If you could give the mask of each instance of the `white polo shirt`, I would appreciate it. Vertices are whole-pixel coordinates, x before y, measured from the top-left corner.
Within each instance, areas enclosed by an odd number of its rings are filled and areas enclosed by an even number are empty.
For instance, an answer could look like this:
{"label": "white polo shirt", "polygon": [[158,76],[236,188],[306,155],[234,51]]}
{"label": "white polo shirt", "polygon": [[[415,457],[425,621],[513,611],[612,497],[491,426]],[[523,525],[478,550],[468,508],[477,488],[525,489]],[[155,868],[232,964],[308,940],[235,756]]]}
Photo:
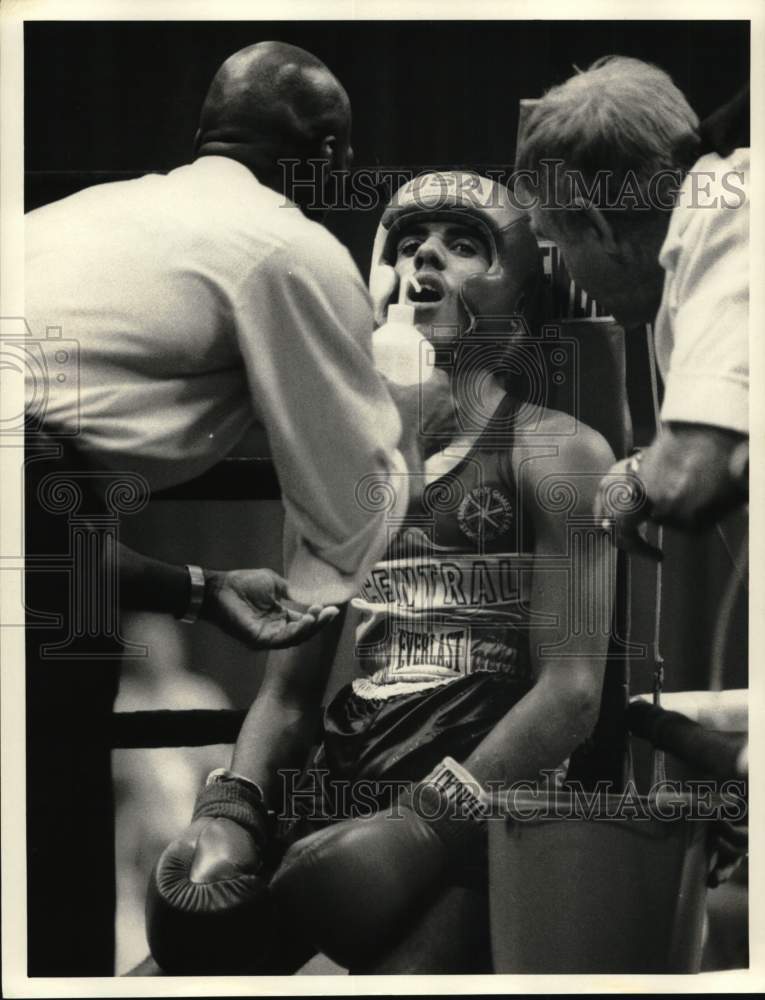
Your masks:
{"label": "white polo shirt", "polygon": [[654,326],[658,365],[666,382],[661,420],[707,424],[749,433],[748,399],[749,377],[748,341],[749,259],[749,149],[738,149],[725,159],[713,153],[700,158],[684,181],[658,261],[666,272],[662,301]]}
{"label": "white polo shirt", "polygon": [[387,541],[387,513],[359,502],[356,489],[371,473],[395,482],[395,513],[405,511],[408,500],[406,467],[397,449],[401,429],[397,411],[373,366],[370,342],[373,321],[367,290],[349,254],[332,235],[230,158],[209,156],[164,175],[95,186],[28,214],[26,221],[26,316],[35,337],[44,337],[47,326],[61,327],[63,337],[78,341],[79,387],[50,382],[45,424],[54,433],[81,424],[76,446],[101,467],[140,472],[155,490],[186,481],[204,472],[228,453],[254,421],[266,428],[296,551],[290,574],[296,594],[308,601],[339,601],[355,593],[366,571],[381,554]]}

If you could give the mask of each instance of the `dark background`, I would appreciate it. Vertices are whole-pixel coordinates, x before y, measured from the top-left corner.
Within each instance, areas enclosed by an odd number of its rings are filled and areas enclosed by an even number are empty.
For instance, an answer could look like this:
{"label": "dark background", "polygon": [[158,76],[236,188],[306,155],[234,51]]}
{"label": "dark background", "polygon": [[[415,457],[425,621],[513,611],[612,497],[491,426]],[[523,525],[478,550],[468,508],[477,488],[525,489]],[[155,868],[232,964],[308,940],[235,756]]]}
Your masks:
{"label": "dark background", "polygon": [[[326,62],[347,89],[354,109],[353,140],[357,167],[507,166],[514,162],[519,97],[535,97],[603,54],[631,55],[655,63],[669,72],[702,118],[738,90],[749,75],[749,22],[624,22],[290,22],[30,22],[25,25],[26,164],[30,208],[92,182],[92,172],[162,172],[189,160],[198,114],[207,87],[220,62],[237,49],[260,40],[277,39],[304,47]],[[377,214],[333,212],[328,221],[366,271]]]}
{"label": "dark background", "polygon": [[[118,22],[29,22],[25,25],[26,203],[30,209],[93,183],[150,171],[164,171],[189,160],[198,112],[211,77],[222,60],[240,47],[265,39],[279,39],[309,49],[327,63],[347,88],[354,108],[355,167],[512,166],[520,97],[534,97],[605,54],[633,55],[667,69],[702,119],[735,93],[749,76],[749,23],[744,21],[608,22]],[[666,533],[662,643],[669,689],[706,687],[716,611],[730,570],[730,559],[718,535],[681,537]],[[158,557],[219,567],[278,561],[278,509],[269,510],[269,531],[263,532],[265,511],[246,504],[156,503],[126,526],[126,540]],[[195,628],[193,642],[183,633],[191,668],[214,673],[235,703],[245,705],[258,685],[260,669],[243,671],[242,649],[202,625]],[[327,220],[365,273],[379,211],[332,211]],[[635,598],[635,638],[646,643],[652,638],[653,569],[638,571]],[[740,600],[724,686],[746,685],[746,625]],[[638,440],[648,433],[640,410],[649,398],[644,359],[633,350],[629,374],[631,396],[637,403]],[[650,683],[649,662],[633,666],[633,689],[644,690]],[[742,531],[742,524],[729,525],[733,546]],[[258,543],[253,541],[252,520],[258,521]]]}

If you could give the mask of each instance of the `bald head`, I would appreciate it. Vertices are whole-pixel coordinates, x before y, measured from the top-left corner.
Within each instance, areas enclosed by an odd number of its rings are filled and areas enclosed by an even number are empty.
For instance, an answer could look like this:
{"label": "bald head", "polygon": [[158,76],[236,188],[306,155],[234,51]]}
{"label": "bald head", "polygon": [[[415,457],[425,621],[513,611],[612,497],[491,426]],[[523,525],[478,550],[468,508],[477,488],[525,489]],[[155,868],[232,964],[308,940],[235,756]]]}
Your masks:
{"label": "bald head", "polygon": [[302,49],[280,42],[271,41],[258,43],[236,52],[225,61],[216,73],[203,104],[195,146],[196,156],[223,155],[242,161],[263,181],[270,184],[279,175],[278,160],[290,158],[304,161],[310,158],[329,159],[333,166],[344,167],[349,153],[350,104],[347,94],[337,79],[319,59]]}

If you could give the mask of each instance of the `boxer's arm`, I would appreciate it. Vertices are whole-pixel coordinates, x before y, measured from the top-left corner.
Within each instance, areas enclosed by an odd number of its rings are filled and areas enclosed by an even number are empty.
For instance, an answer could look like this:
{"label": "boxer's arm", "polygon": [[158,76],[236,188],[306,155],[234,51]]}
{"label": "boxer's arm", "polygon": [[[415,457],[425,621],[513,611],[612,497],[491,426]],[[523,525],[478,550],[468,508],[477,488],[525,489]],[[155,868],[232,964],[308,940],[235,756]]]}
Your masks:
{"label": "boxer's arm", "polygon": [[268,658],[263,682],[242,726],[234,749],[231,770],[256,783],[260,787],[268,807],[279,813],[283,790],[279,775],[281,770],[299,770],[303,768],[319,731],[322,701],[342,629],[343,614],[332,625],[300,647],[274,652]]}
{"label": "boxer's arm", "polygon": [[[573,532],[580,535],[581,545],[569,538],[569,517],[589,516],[600,476],[614,458],[608,446],[600,436],[584,428],[571,444],[558,443],[560,454],[557,458],[528,461],[524,489],[533,518],[536,542],[530,609],[533,614],[554,616],[555,623],[530,629],[530,649],[535,678],[534,687],[514,706],[464,763],[479,782],[494,780],[509,783],[520,780],[536,780],[541,770],[557,767],[592,732],[598,716],[610,628],[616,555],[611,545],[590,545],[587,538],[593,524],[584,524]],[[543,509],[535,489],[542,479],[552,473],[560,475],[560,495],[570,488],[576,498],[573,508],[560,512]],[[552,558],[558,565],[565,556],[572,561],[570,572],[546,568],[545,561]],[[571,609],[576,605],[582,617],[581,628],[573,628]],[[580,588],[579,593],[571,594],[571,586]]]}

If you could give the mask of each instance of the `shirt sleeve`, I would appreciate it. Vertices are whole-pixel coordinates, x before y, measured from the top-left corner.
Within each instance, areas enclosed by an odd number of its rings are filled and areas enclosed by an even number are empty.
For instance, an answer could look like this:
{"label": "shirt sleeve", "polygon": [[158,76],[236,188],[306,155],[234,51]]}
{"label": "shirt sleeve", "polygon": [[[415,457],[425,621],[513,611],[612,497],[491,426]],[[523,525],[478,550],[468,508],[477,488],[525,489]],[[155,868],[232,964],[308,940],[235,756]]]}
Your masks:
{"label": "shirt sleeve", "polygon": [[749,259],[748,250],[748,202],[742,198],[737,205],[728,193],[728,204],[721,195],[716,205],[700,204],[683,207],[672,221],[660,260],[667,272],[663,300],[659,318],[668,324],[672,347],[668,360],[662,415],[662,420],[708,424],[748,433],[748,391],[749,387],[748,320]]}
{"label": "shirt sleeve", "polygon": [[373,365],[371,348],[372,314],[367,292],[349,255],[333,241],[317,261],[308,248],[276,248],[245,282],[236,304],[236,325],[255,410],[266,428],[286,510],[285,565],[294,598],[309,603],[338,603],[354,595],[370,566],[381,556],[387,544],[391,522],[405,513],[409,496],[406,464],[397,449],[401,428],[398,412]]}

